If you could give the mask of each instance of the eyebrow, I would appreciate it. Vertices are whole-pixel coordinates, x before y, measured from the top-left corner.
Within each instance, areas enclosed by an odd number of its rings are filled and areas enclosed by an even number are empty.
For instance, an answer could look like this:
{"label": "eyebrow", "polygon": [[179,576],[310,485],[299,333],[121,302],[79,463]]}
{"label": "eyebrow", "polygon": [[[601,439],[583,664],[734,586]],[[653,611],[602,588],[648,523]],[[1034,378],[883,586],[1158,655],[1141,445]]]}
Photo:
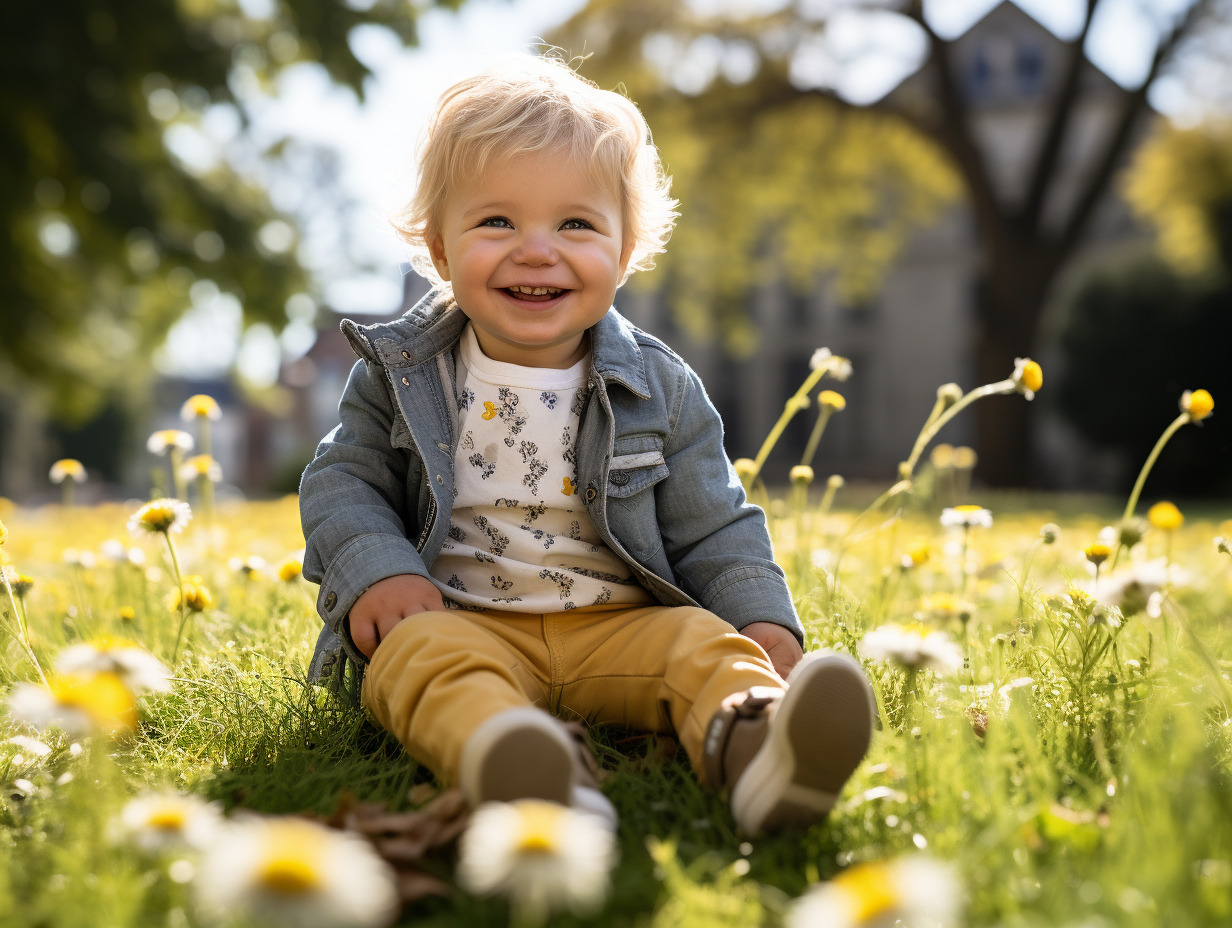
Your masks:
{"label": "eyebrow", "polygon": [[[465,219],[480,215],[490,215],[508,212],[514,204],[504,201],[495,201],[481,204],[466,210],[462,214]],[[575,204],[566,207],[561,210],[562,215],[568,216],[580,214],[599,219],[604,218],[604,213],[590,206]]]}

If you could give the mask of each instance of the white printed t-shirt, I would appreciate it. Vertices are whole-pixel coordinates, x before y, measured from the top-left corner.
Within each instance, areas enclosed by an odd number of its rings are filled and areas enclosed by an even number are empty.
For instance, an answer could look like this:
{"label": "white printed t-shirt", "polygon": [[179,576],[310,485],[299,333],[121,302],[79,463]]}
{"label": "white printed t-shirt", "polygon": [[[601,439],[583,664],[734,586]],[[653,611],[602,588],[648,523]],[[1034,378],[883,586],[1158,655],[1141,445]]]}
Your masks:
{"label": "white printed t-shirt", "polygon": [[448,536],[429,573],[448,603],[521,612],[557,612],[587,605],[652,603],[652,596],[631,577],[628,567],[602,541],[578,495],[575,444],[585,397],[590,354],[567,370],[528,367],[495,361],[484,355],[469,323],[463,330],[457,355],[461,422],[455,460],[455,497]]}

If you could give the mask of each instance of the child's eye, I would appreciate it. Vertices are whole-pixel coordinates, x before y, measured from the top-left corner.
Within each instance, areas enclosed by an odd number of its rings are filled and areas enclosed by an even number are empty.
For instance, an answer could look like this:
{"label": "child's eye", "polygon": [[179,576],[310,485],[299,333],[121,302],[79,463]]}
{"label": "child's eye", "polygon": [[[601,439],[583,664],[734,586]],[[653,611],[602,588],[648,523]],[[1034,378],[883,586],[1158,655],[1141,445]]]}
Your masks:
{"label": "child's eye", "polygon": [[584,220],[575,218],[567,220],[563,223],[561,228],[564,230],[572,230],[593,229],[592,225]]}
{"label": "child's eye", "polygon": [[499,228],[512,228],[512,223],[504,217],[500,216],[487,217],[478,224],[481,226]]}

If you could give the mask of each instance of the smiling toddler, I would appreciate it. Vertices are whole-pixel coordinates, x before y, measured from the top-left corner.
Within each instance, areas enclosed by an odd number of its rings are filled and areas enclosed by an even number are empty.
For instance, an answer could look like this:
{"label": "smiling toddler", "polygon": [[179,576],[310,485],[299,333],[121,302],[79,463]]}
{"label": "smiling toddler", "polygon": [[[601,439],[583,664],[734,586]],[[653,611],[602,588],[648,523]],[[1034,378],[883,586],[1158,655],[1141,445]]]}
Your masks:
{"label": "smiling toddler", "polygon": [[822,819],[867,750],[875,708],[859,664],[844,655],[802,653],[803,632],[759,508],[749,504],[723,449],[721,422],[695,373],[662,342],[631,325],[611,306],[618,286],[663,250],[677,213],[641,112],[623,96],[598,89],[552,58],[525,58],[460,82],[443,95],[422,147],[417,193],[400,219],[400,229],[436,288],[402,318],[388,325],[342,325],[359,358],[340,403],[340,424],[323,440],[301,483],[301,511],[307,546],[304,575],[321,584],[318,607],[325,624],[312,666],[316,678],[355,668],[364,706],[442,781],[458,784],[472,803],[533,797],[579,806],[614,821],[615,813],[587,771],[594,765],[565,719],[677,734],[703,784],[728,792],[737,823],[750,834]]}

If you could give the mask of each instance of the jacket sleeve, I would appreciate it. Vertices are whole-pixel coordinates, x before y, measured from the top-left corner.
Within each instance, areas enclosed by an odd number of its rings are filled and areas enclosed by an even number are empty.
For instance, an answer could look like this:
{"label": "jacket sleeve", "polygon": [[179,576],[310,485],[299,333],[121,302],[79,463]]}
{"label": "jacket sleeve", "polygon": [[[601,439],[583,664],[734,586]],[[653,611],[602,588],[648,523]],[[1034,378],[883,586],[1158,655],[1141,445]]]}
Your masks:
{"label": "jacket sleeve", "polygon": [[728,621],[738,630],[753,622],[765,621],[783,625],[803,642],[803,631],[782,569],[775,561],[763,510],[748,502],[742,486],[724,450],[722,422],[694,371],[685,367],[679,408],[673,411],[663,456],[670,475],[656,487],[656,503],[665,553],[682,588],[706,608]]}
{"label": "jacket sleeve", "polygon": [[407,531],[419,530],[415,499],[407,499],[408,469],[417,464],[412,452],[392,444],[395,411],[381,365],[360,359],[353,368],[339,406],[340,423],[320,444],[300,483],[301,522],[306,542],[304,577],[321,585],[316,607],[327,627],[349,641],[343,621],[357,598],[374,583],[391,576],[410,573],[428,577],[428,571]]}

